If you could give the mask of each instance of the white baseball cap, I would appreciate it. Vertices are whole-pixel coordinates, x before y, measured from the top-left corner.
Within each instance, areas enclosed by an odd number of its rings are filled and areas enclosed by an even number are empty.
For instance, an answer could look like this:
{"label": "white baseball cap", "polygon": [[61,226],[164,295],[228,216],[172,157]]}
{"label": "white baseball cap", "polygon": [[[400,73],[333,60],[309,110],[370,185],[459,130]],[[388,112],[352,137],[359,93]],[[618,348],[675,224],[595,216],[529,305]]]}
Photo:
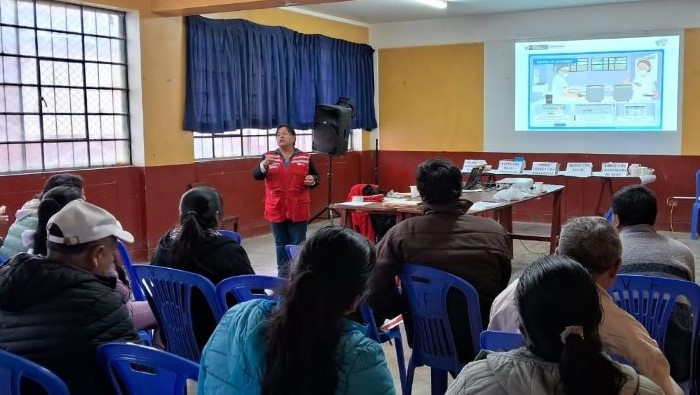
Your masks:
{"label": "white baseball cap", "polygon": [[103,239],[112,236],[129,243],[134,241],[133,235],[123,229],[118,220],[110,213],[104,209],[80,199],[70,202],[50,218],[47,224],[47,241],[65,246],[83,244]]}

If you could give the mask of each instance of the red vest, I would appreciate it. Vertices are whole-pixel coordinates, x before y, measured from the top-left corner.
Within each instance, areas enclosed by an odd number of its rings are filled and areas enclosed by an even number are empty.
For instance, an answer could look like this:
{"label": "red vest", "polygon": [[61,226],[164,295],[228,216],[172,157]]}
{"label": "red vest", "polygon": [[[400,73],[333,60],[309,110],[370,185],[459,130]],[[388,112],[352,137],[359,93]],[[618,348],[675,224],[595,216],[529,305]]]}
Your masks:
{"label": "red vest", "polygon": [[299,152],[293,154],[290,166],[285,168],[282,155],[273,151],[265,153],[265,158],[270,158],[275,161],[269,165],[265,179],[265,189],[266,195],[264,216],[267,221],[277,223],[287,220],[295,222],[307,221],[310,217],[310,191],[304,183],[304,179],[309,173],[309,164],[310,154]]}

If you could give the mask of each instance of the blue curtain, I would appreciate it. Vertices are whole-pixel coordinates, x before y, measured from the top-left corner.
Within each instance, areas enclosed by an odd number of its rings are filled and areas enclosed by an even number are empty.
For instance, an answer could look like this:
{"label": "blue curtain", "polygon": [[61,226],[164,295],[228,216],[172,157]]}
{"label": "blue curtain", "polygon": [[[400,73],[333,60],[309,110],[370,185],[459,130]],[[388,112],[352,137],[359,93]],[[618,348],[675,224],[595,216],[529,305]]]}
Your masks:
{"label": "blue curtain", "polygon": [[352,123],[353,128],[373,129],[377,127],[374,106],[374,87],[373,50],[370,46],[322,36],[302,34],[285,28],[261,26],[244,20],[216,20],[197,16],[187,17],[187,75],[184,130],[215,133],[243,128],[269,129],[286,122],[297,128],[308,129],[313,127],[315,104],[335,104],[339,97],[349,97],[353,102],[357,111]]}

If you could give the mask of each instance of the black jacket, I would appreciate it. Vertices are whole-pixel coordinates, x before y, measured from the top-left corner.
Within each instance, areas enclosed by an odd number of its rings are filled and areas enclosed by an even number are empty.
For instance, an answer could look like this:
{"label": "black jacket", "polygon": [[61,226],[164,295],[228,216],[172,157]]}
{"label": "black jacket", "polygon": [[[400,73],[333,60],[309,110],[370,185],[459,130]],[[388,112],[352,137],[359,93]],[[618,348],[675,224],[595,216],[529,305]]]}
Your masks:
{"label": "black jacket", "polygon": [[65,381],[72,395],[89,394],[109,394],[114,393],[96,357],[96,348],[101,344],[117,341],[139,341],[121,295],[115,291],[115,279],[99,277],[88,271],[42,257],[22,253],[0,268],[0,348],[33,361],[45,367]]}
{"label": "black jacket", "polygon": [[[187,262],[177,257],[173,257],[170,251],[175,237],[173,229],[161,237],[151,263],[154,265],[189,271],[206,277],[215,285],[227,278],[240,275],[255,274],[245,250],[240,245],[230,238],[211,231],[207,237],[194,244],[196,262]],[[194,292],[192,302],[192,316],[195,335],[201,351],[217,324],[203,296],[199,292]],[[168,339],[163,339],[166,343]]]}

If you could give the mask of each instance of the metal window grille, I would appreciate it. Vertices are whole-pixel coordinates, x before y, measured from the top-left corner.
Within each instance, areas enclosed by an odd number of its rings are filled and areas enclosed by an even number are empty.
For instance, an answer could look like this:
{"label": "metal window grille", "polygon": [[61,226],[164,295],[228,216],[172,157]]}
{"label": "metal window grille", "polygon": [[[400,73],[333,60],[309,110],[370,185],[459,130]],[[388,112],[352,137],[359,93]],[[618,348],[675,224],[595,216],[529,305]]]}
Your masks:
{"label": "metal window grille", "polygon": [[53,1],[25,0],[0,0],[0,164],[0,173],[70,168],[79,168],[131,164],[125,16],[124,12]]}
{"label": "metal window grille", "polygon": [[[263,130],[257,129],[241,129],[243,130],[231,131],[217,134],[205,133],[194,133],[194,152],[195,160],[199,160],[242,157],[259,156],[266,152],[277,148],[276,137],[276,129]],[[302,151],[310,152],[312,149],[312,130],[296,130],[296,142],[295,146]],[[353,133],[353,137],[349,139],[349,150],[358,145],[355,141],[357,133]]]}

